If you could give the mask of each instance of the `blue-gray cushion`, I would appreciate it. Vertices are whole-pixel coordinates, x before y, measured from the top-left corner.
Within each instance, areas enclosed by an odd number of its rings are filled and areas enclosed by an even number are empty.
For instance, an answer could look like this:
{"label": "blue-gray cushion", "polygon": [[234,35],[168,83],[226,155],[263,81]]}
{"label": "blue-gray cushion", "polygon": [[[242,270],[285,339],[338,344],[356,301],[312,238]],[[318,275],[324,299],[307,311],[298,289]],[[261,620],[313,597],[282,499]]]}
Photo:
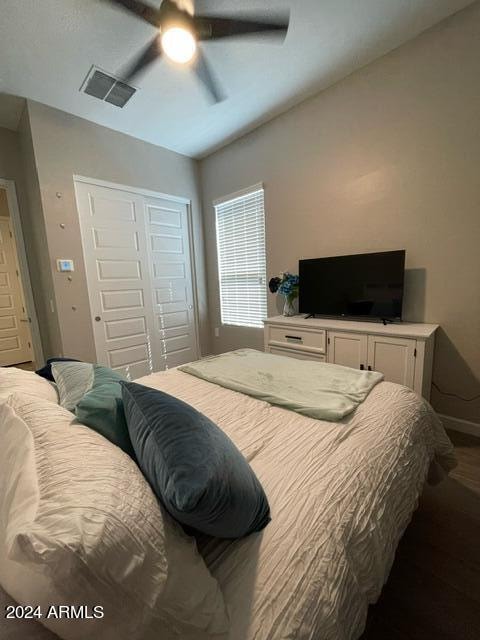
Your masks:
{"label": "blue-gray cushion", "polygon": [[131,443],[125,418],[120,382],[125,379],[122,375],[106,367],[96,364],[77,362],[55,362],[51,365],[53,375],[58,389],[61,405],[75,414],[80,422],[96,431],[134,458],[134,451]]}
{"label": "blue-gray cushion", "polygon": [[191,406],[180,400],[163,392],[134,383],[121,382],[124,407],[130,436],[138,463],[157,496],[170,514],[182,524],[209,535],[221,538],[239,538],[263,529],[271,519],[268,502],[262,487],[250,466],[234,444],[218,426]]}
{"label": "blue-gray cushion", "polygon": [[45,365],[41,368],[34,372],[41,377],[42,377],[51,382],[54,382],[54,378],[52,373],[51,368],[52,363],[57,362],[78,362],[78,360],[72,358],[66,357],[55,357],[47,359],[47,360]]}
{"label": "blue-gray cushion", "polygon": [[92,389],[94,380],[94,365],[89,363],[72,361],[70,362],[53,362],[51,365],[52,374],[56,383],[59,396],[59,404],[68,410],[74,412],[77,404],[83,397],[86,393]]}

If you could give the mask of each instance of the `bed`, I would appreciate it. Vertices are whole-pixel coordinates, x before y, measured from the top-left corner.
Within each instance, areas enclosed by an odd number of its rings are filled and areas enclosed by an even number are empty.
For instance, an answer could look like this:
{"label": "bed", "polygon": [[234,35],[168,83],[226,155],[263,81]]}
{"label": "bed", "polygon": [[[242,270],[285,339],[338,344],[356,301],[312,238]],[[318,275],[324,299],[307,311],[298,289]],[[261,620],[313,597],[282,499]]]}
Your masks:
{"label": "bed", "polygon": [[[198,539],[198,546],[213,576],[218,580],[230,613],[231,625],[228,640],[354,640],[362,635],[369,605],[377,600],[390,571],[397,545],[412,516],[426,480],[437,482],[454,465],[453,450],[441,424],[427,403],[408,388],[385,382],[377,384],[363,403],[351,415],[336,423],[312,419],[222,387],[177,370],[142,377],[139,383],[162,390],[191,404],[221,427],[244,454],[264,487],[271,506],[272,520],[265,530],[241,540],[223,541],[202,537]],[[32,624],[21,624],[22,637],[16,625],[7,627],[3,621],[2,638],[51,639],[53,634]]]}

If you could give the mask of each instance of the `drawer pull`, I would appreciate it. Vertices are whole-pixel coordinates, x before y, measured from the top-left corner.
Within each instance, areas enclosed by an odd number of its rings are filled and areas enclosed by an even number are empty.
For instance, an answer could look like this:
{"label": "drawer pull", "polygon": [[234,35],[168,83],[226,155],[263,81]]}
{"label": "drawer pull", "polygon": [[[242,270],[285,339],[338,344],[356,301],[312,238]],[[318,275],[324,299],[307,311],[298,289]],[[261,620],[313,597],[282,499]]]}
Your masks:
{"label": "drawer pull", "polygon": [[285,335],[285,338],[288,340],[292,340],[301,341],[299,342],[303,341],[303,338],[298,336]]}

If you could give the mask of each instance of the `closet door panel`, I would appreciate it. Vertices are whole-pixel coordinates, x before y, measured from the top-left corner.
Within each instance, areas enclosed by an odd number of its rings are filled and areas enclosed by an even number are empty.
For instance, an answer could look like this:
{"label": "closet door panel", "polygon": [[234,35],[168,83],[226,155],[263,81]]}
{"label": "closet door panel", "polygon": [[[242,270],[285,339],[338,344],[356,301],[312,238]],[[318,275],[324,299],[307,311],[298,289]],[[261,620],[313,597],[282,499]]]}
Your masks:
{"label": "closet door panel", "polygon": [[133,189],[102,186],[77,180],[76,190],[96,351],[98,362],[115,369],[133,379],[199,358],[192,277],[188,212],[187,205],[161,197],[148,197]]}
{"label": "closet door panel", "polygon": [[151,372],[157,368],[150,342],[150,335],[154,321],[153,308],[151,301],[151,285],[145,229],[143,197],[127,190],[99,186],[76,181],[76,189],[93,329],[98,363],[113,368],[133,379]]}
{"label": "closet door panel", "polygon": [[159,357],[164,368],[175,367],[198,358],[197,336],[192,277],[191,252],[187,205],[160,198],[145,198],[145,215],[149,256],[152,284],[152,292],[154,316],[154,329],[153,340],[159,349]]}

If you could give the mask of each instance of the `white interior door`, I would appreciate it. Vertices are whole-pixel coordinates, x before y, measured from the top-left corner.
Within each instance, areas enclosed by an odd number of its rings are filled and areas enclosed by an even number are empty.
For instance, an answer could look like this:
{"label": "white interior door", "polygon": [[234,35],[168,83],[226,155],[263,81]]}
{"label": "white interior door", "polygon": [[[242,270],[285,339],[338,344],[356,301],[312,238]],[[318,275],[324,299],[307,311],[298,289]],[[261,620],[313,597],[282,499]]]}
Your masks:
{"label": "white interior door", "polygon": [[33,357],[29,324],[29,320],[26,313],[15,246],[9,220],[8,218],[0,218],[0,365],[4,366],[17,364],[31,361]]}
{"label": "white interior door", "polygon": [[145,209],[154,315],[153,342],[158,347],[160,359],[165,368],[175,367],[198,358],[192,279],[191,275],[192,271],[187,205],[162,198],[145,197]]}
{"label": "white interior door", "polygon": [[363,368],[367,369],[367,357],[368,343],[367,336],[355,333],[339,332],[328,332],[328,361],[332,363],[357,369]]}
{"label": "white interior door", "polygon": [[[171,239],[165,239],[172,220],[161,211],[166,200],[147,198],[140,193],[119,188],[101,186],[76,181],[76,189],[97,357],[97,361],[129,375],[131,379],[189,361],[196,352],[195,320],[193,306],[187,323],[177,322],[173,314],[182,311],[181,298],[176,295],[175,283],[179,280],[191,291],[192,287],[189,257],[190,245],[183,238],[181,231],[172,229]],[[170,339],[187,335],[191,341],[191,347],[175,345]],[[167,266],[171,263],[176,270],[170,278],[166,278]],[[173,277],[183,266],[184,280]],[[178,235],[182,241],[183,253],[178,253]],[[163,292],[162,282],[170,294]],[[185,226],[188,230],[185,207]],[[188,308],[188,295],[185,304]]]}

